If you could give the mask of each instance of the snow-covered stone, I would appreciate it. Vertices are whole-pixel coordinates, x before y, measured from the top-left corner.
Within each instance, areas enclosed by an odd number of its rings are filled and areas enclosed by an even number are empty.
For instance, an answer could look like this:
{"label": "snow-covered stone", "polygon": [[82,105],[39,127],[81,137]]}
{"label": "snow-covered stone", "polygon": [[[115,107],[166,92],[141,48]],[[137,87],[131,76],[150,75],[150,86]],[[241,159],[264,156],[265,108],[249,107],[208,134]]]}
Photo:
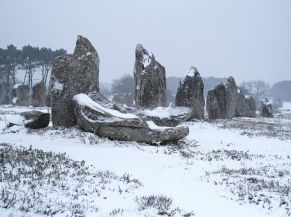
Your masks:
{"label": "snow-covered stone", "polygon": [[148,143],[157,143],[171,141],[175,141],[183,138],[188,135],[189,131],[188,127],[159,127],[151,122],[147,122],[140,119],[137,115],[129,113],[122,113],[116,110],[107,108],[98,103],[85,94],[77,94],[73,99],[75,106],[75,113],[77,120],[78,125],[83,129],[87,131],[95,133],[99,136],[104,137],[115,140],[134,141]]}
{"label": "snow-covered stone", "polygon": [[269,101],[268,99],[264,98],[261,103],[260,110],[260,116],[265,117],[273,117],[273,112],[272,105]]}
{"label": "snow-covered stone", "polygon": [[144,47],[140,44],[136,46],[135,55],[134,77],[135,79],[135,105],[139,107],[149,107],[166,106],[166,72],[164,67],[157,61],[152,53],[143,48]]}
{"label": "snow-covered stone", "polygon": [[96,50],[92,45],[89,40],[81,36],[78,36],[75,49],[73,55],[67,55],[56,58],[53,64],[52,71],[50,86],[50,90],[52,110],[52,119],[53,125],[58,126],[73,127],[77,122],[74,113],[73,104],[72,100],[73,96],[79,93],[88,93],[94,91],[99,91],[99,57]]}
{"label": "snow-covered stone", "polygon": [[204,87],[203,81],[198,71],[195,67],[191,67],[187,72],[187,74],[185,78],[180,84],[177,90],[176,98],[175,102],[176,106],[178,106],[191,107],[192,109],[191,118],[202,119],[204,118],[204,106],[205,104],[204,97],[203,93]]}
{"label": "snow-covered stone", "polygon": [[173,127],[178,125],[185,121],[189,120],[191,116],[192,110],[190,107],[155,107],[157,108],[149,109],[141,109],[137,111],[136,110],[137,115],[143,119],[144,120],[149,120],[153,121],[156,125],[161,126],[168,126]]}

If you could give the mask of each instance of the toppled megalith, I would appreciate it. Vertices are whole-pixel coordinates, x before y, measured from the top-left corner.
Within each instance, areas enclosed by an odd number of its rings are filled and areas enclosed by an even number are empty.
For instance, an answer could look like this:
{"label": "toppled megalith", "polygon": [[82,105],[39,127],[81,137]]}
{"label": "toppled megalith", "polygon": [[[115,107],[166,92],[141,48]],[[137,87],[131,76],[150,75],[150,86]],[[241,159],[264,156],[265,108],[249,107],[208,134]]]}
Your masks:
{"label": "toppled megalith", "polygon": [[227,80],[225,85],[226,93],[226,97],[227,107],[226,116],[229,120],[230,119],[234,117],[235,117],[236,112],[236,108],[238,100],[238,92],[236,83],[233,77],[230,76]]}
{"label": "toppled megalith", "polygon": [[214,87],[215,88],[209,91],[208,92],[206,103],[206,107],[208,114],[208,118],[211,119],[223,119],[227,118],[227,104],[226,89],[224,85],[224,84],[221,83]]}
{"label": "toppled megalith", "polygon": [[203,93],[204,87],[203,81],[198,71],[195,67],[190,67],[184,80],[180,82],[180,84],[177,90],[177,92],[175,102],[176,106],[190,107],[192,108],[191,117],[189,118],[203,119],[204,117],[204,106],[205,104],[204,97]]}
{"label": "toppled megalith", "polygon": [[265,117],[273,117],[273,112],[272,105],[269,101],[268,99],[264,98],[261,103],[260,110],[260,116]]}
{"label": "toppled megalith", "polygon": [[32,98],[31,96],[32,105],[35,107],[41,107],[46,105],[46,86],[44,82],[39,82],[35,84],[32,89]]}
{"label": "toppled megalith", "polygon": [[52,122],[54,126],[58,126],[71,127],[77,124],[77,122],[74,113],[73,102],[72,100],[74,95],[81,93],[88,93],[94,91],[99,91],[99,57],[97,52],[88,39],[81,36],[78,36],[75,49],[73,55],[65,55],[56,58],[53,64],[50,85],[51,104],[52,106]]}
{"label": "toppled megalith", "polygon": [[138,107],[151,107],[166,106],[166,75],[165,68],[157,61],[152,53],[143,48],[141,44],[136,45],[135,56],[134,76],[135,80],[135,105]]}
{"label": "toppled megalith", "polygon": [[75,106],[75,113],[77,120],[78,125],[83,129],[94,133],[99,136],[104,137],[115,140],[132,141],[142,142],[147,143],[158,143],[172,141],[176,141],[183,138],[189,134],[189,130],[188,127],[160,127],[156,125],[151,121],[144,121],[134,114],[132,113],[122,113],[114,109],[108,108],[103,105],[101,101],[99,103],[95,98],[94,102],[87,94],[77,94],[73,99]]}
{"label": "toppled megalith", "polygon": [[12,102],[12,89],[11,84],[3,82],[5,83],[0,83],[0,105],[7,104],[11,104]]}
{"label": "toppled megalith", "polygon": [[12,100],[14,101],[16,105],[21,106],[29,106],[30,104],[30,89],[29,85],[25,84],[17,84],[19,85],[15,85],[14,88],[13,93],[14,91],[14,97],[16,97]]}

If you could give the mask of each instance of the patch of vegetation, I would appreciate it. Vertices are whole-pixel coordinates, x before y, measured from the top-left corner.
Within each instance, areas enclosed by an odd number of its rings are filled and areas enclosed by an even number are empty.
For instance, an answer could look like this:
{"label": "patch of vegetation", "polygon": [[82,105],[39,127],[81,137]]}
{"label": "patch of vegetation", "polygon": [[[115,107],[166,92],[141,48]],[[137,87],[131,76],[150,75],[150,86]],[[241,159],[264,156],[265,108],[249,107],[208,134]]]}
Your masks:
{"label": "patch of vegetation", "polygon": [[0,207],[7,210],[12,209],[16,210],[21,213],[31,213],[49,216],[60,214],[67,216],[85,216],[87,212],[97,213],[99,209],[96,200],[109,198],[113,195],[119,195],[128,193],[142,185],[140,181],[131,177],[128,173],[120,177],[109,171],[97,171],[91,166],[87,166],[84,161],[75,161],[67,157],[66,154],[50,152],[46,152],[36,149],[22,147],[18,148],[8,144],[0,144]]}
{"label": "patch of vegetation", "polygon": [[267,165],[262,167],[256,168],[249,168],[231,169],[224,166],[219,170],[211,173],[207,173],[207,174],[215,185],[223,185],[233,194],[235,199],[242,203],[249,203],[262,206],[266,210],[271,211],[275,208],[283,209],[286,215],[287,216],[291,216],[291,202],[291,178],[289,169],[279,169],[275,166],[271,165]]}
{"label": "patch of vegetation", "polygon": [[193,212],[185,212],[179,208],[172,208],[172,199],[163,195],[151,195],[149,196],[144,196],[137,198],[136,199],[137,205],[138,203],[139,210],[143,210],[152,209],[156,210],[157,214],[157,215],[168,216],[173,217],[171,216],[179,215],[185,217],[195,216]]}

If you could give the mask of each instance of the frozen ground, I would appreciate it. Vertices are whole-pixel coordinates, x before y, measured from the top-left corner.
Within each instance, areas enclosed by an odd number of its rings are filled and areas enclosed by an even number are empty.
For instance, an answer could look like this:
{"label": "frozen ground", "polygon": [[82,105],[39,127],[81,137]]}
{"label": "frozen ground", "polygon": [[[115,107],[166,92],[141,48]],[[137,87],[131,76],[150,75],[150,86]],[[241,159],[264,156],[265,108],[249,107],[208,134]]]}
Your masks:
{"label": "frozen ground", "polygon": [[0,150],[1,154],[0,211],[1,216],[124,216],[191,216],[206,217],[285,216],[291,216],[291,141],[290,108],[284,104],[284,109],[273,119],[258,118],[254,119],[238,118],[231,121],[220,120],[213,122],[191,122],[183,123],[190,128],[190,135],[178,145],[160,146],[151,146],[135,143],[111,141],[83,131],[77,128],[67,129],[49,127],[43,130],[29,130],[16,126],[6,129],[6,125],[9,120],[22,121],[17,114],[22,111],[30,110],[32,108],[1,106],[0,111]]}

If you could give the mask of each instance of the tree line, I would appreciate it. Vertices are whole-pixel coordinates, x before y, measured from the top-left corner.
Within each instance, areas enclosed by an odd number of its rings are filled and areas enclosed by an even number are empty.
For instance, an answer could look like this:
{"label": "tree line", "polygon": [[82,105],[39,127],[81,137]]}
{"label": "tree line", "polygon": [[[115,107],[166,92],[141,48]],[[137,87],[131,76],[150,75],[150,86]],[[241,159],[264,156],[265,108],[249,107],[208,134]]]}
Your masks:
{"label": "tree line", "polygon": [[[262,80],[252,80],[243,82],[238,86],[240,90],[245,95],[250,95],[254,97],[257,107],[259,107],[263,98],[272,98],[273,102],[273,105],[275,109],[282,106],[282,100],[290,101],[290,95],[291,81],[283,81],[284,85],[280,84],[283,82],[279,82],[280,86],[275,84],[273,88],[269,83]],[[111,87],[111,91],[107,90],[106,95],[114,95],[113,100],[120,103],[124,103],[130,106],[129,100],[133,101],[134,99],[135,82],[133,76],[128,74],[125,74],[119,79],[114,80]],[[175,95],[181,79],[180,77],[167,77],[167,97],[168,101],[174,103]],[[206,99],[209,90],[219,83],[223,83],[226,82],[227,78],[221,78],[207,77],[203,78],[204,86],[204,94]]]}
{"label": "tree line", "polygon": [[66,50],[62,49],[53,50],[50,48],[44,47],[40,48],[31,46],[32,45],[23,46],[22,49],[18,49],[12,44],[7,46],[7,48],[0,48],[0,82],[14,85],[16,82],[16,72],[21,69],[25,71],[24,81],[22,82],[29,84],[30,87],[32,87],[32,79],[34,75],[36,68],[41,67],[41,77],[43,82],[47,83],[48,74],[51,69],[53,60],[58,56],[66,54]]}

